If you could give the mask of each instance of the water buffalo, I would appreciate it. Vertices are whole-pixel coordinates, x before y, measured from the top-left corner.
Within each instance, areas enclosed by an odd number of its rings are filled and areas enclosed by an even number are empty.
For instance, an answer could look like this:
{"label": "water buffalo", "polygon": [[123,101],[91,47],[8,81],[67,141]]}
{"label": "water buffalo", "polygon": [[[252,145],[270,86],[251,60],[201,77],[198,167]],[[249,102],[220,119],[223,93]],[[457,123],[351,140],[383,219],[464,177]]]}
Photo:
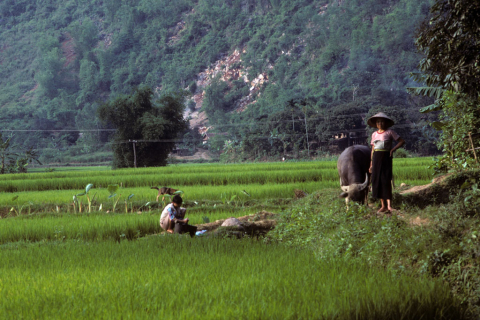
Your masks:
{"label": "water buffalo", "polygon": [[345,149],[338,158],[337,167],[340,178],[340,185],[343,192],[339,196],[346,198],[346,202],[348,205],[349,200],[365,203],[367,202],[369,178],[370,175],[368,171],[370,166],[371,156],[371,150],[369,147],[361,145],[355,145]]}

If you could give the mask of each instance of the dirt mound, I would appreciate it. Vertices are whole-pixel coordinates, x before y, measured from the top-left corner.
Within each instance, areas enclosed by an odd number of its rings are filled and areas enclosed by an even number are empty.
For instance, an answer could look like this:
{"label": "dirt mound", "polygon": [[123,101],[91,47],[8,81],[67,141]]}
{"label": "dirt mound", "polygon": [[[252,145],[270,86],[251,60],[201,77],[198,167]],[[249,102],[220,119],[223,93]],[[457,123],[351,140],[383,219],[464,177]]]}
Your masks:
{"label": "dirt mound", "polygon": [[445,175],[433,179],[431,183],[426,185],[412,187],[412,188],[405,190],[400,192],[400,194],[414,193],[420,192],[429,188],[433,186],[431,185],[437,184],[442,182],[448,177],[452,175],[452,173]]}
{"label": "dirt mound", "polygon": [[221,226],[226,219],[218,220],[214,222],[203,224],[197,225],[198,231],[207,230],[207,233],[212,233],[216,235],[222,235],[240,237],[245,234],[254,235],[263,235],[275,227],[276,223],[275,216],[277,214],[265,211],[262,211],[255,214],[235,218],[240,221],[241,225],[238,226],[222,227]]}
{"label": "dirt mound", "polygon": [[298,199],[308,196],[308,192],[307,194],[305,191],[297,189],[295,189],[294,192],[295,195],[295,199]]}
{"label": "dirt mound", "polygon": [[454,196],[458,194],[461,186],[466,180],[472,177],[478,179],[480,178],[480,170],[473,170],[453,174],[452,173],[435,178],[430,184],[415,187],[402,191],[394,196],[394,201],[397,202],[397,201],[417,206],[421,208],[434,204],[444,204],[450,202]]}

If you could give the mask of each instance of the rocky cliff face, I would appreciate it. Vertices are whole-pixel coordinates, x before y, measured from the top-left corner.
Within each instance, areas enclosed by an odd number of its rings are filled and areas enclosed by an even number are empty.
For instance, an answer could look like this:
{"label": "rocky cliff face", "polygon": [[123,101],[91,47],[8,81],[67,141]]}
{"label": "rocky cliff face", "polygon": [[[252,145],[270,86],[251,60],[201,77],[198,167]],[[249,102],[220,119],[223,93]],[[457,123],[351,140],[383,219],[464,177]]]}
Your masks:
{"label": "rocky cliff face", "polygon": [[260,90],[264,83],[268,82],[268,75],[265,73],[258,74],[254,79],[250,81],[248,75],[248,70],[243,67],[241,57],[241,53],[245,53],[245,49],[236,49],[231,54],[223,56],[202,72],[198,74],[196,83],[197,89],[192,98],[195,103],[195,111],[187,110],[184,117],[190,118],[190,126],[193,128],[199,128],[201,132],[206,130],[208,126],[208,120],[205,112],[201,110],[205,94],[205,90],[211,83],[213,78],[219,76],[221,81],[226,82],[232,88],[232,81],[243,80],[249,87],[249,94],[242,97],[236,101],[232,112],[242,112],[251,105],[255,103],[255,99],[258,95]]}

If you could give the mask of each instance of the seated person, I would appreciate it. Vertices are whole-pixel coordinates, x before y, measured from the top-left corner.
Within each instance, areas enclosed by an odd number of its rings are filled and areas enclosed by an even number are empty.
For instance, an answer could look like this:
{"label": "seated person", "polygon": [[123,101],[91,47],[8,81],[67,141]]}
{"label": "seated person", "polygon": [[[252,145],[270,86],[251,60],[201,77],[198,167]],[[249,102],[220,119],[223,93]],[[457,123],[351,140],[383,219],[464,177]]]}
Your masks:
{"label": "seated person", "polygon": [[181,234],[187,232],[193,237],[198,227],[194,226],[188,225],[189,218],[185,218],[186,209],[181,206],[183,200],[179,195],[175,195],[172,199],[172,203],[168,204],[162,212],[160,219],[160,226],[165,230],[170,233],[177,233]]}

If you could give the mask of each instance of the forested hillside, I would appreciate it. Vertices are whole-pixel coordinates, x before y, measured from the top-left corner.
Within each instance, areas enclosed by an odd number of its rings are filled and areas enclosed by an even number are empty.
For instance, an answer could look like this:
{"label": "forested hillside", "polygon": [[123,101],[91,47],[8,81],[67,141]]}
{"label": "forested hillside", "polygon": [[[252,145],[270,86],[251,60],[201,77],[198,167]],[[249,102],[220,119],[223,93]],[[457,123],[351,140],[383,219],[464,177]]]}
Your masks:
{"label": "forested hillside", "polygon": [[[211,126],[209,132],[218,133],[209,140],[209,148],[244,159],[330,151],[337,138],[348,137],[340,146],[365,136],[365,117],[381,110],[391,114],[398,123],[397,130],[406,137],[408,148],[421,153],[433,152],[435,135],[417,111],[432,101],[407,95],[405,88],[416,85],[408,75],[416,69],[421,56],[416,52],[414,41],[415,28],[427,17],[431,3],[427,0],[289,0],[106,0],[102,1],[80,0],[5,0],[0,3],[0,124],[3,131],[4,137],[13,133],[13,140],[19,148],[35,147],[46,161],[61,161],[62,154],[79,155],[109,149],[110,130],[98,121],[96,110],[101,103],[131,92],[136,86],[148,86],[160,93],[188,89],[192,95],[187,114],[195,117],[203,110],[209,119],[190,123]],[[185,141],[188,146],[195,132],[187,132]]]}

